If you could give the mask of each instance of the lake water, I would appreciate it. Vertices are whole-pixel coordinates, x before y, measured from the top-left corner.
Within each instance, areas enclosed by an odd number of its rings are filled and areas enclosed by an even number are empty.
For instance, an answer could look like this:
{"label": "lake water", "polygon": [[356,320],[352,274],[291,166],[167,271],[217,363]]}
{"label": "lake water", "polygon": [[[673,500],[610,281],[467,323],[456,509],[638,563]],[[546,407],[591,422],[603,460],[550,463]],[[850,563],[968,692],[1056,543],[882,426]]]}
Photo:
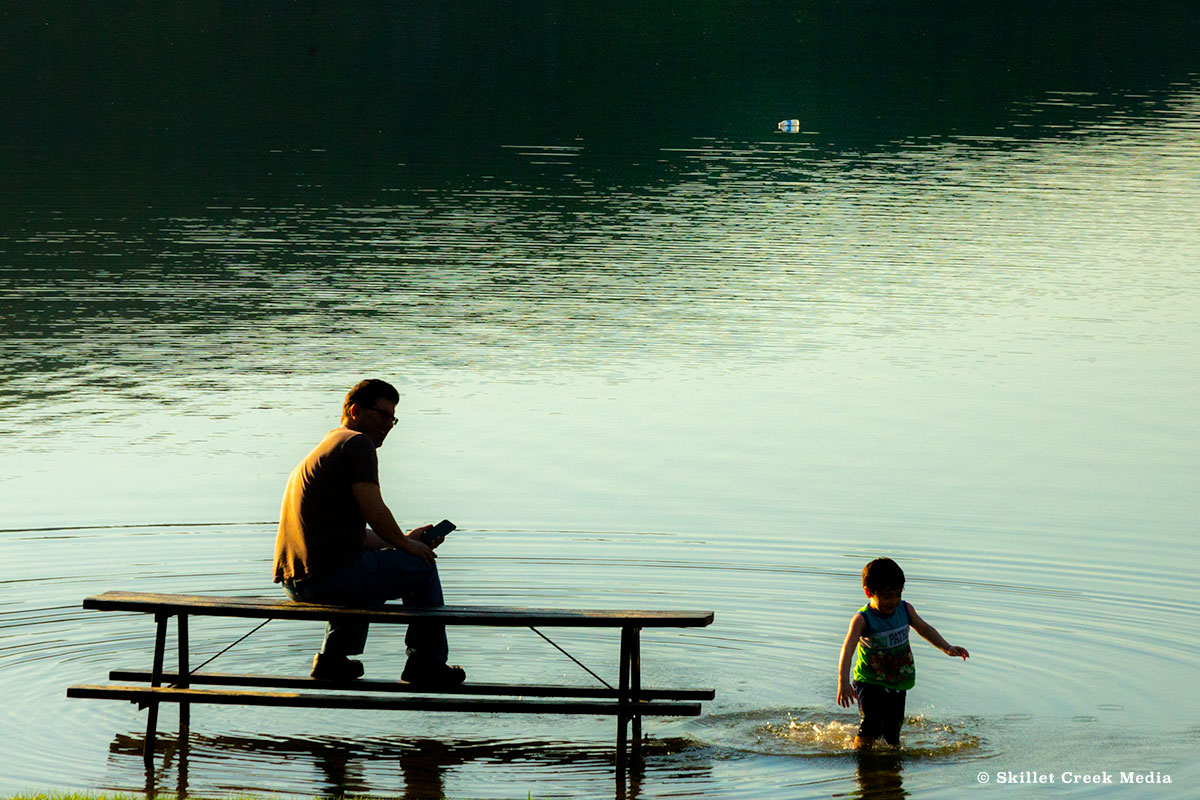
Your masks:
{"label": "lake water", "polygon": [[[344,391],[362,376],[386,377],[401,389],[400,423],[379,455],[385,498],[408,526],[449,516],[460,525],[438,560],[449,603],[713,609],[713,627],[643,635],[645,682],[716,687],[698,720],[648,720],[646,764],[617,795],[769,798],[1027,796],[1029,787],[995,787],[1005,773],[1053,775],[1045,796],[1188,797],[1200,792],[1196,519],[1200,510],[1200,63],[1192,51],[1194,14],[1156,23],[1043,17],[1031,33],[1004,12],[911,16],[856,4],[764,6],[727,21],[719,7],[628,9],[624,21],[546,1],[516,20],[500,8],[368,5],[344,15],[265,4],[254,13],[207,6],[92,18],[26,10],[4,19],[2,43],[23,43],[4,68],[1,99],[23,125],[0,136],[6,186],[0,211],[0,687],[0,793],[39,789],[484,798],[613,796],[611,720],[195,707],[186,747],[174,743],[175,714],[162,714],[165,765],[148,777],[139,756],[145,716],[129,705],[65,699],[66,685],[99,681],[110,668],[147,666],[154,628],[146,618],[82,612],[81,598],[110,589],[269,595],[274,522],[288,471],[337,419]],[[900,752],[864,761],[848,749],[857,716],[835,706],[837,654],[849,619],[863,601],[858,573],[876,555],[891,555],[907,570],[906,600],[972,657],[965,664],[915,640],[918,675]],[[451,630],[452,656],[478,681],[591,681],[531,631]],[[212,663],[212,670],[305,673],[322,626],[273,623]],[[616,662],[613,636],[549,631],[559,643],[611,682]],[[195,620],[192,639],[197,664],[252,628],[235,620]],[[375,630],[363,660],[373,678],[398,673],[404,652],[398,631]],[[1063,784],[1064,775],[1110,774],[1115,784]],[[1121,772],[1171,781],[1123,786]],[[795,116],[801,133],[775,133],[775,122]]]}

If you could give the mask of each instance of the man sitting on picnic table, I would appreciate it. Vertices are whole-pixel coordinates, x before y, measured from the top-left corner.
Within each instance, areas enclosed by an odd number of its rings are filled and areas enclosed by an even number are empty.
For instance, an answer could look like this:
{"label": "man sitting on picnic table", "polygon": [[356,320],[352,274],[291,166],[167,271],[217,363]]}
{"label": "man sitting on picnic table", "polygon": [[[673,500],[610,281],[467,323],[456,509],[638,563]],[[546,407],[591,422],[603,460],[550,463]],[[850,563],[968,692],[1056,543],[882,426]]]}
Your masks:
{"label": "man sitting on picnic table", "polygon": [[[292,472],[283,499],[274,557],[274,578],[294,601],[361,607],[376,606],[400,597],[406,606],[441,607],[443,598],[434,549],[443,539],[437,538],[428,547],[419,537],[432,526],[422,525],[405,534],[382,498],[378,477],[377,451],[397,421],[394,413],[400,396],[395,388],[382,380],[362,380],[345,397],[340,427],[329,432]],[[401,680],[432,686],[454,686],[466,678],[462,667],[447,665],[448,649],[444,624],[423,622],[409,624],[406,639],[408,658]],[[362,677],[362,663],[347,656],[362,654],[369,628],[365,621],[329,621],[320,651],[314,656],[312,678],[342,680]]]}

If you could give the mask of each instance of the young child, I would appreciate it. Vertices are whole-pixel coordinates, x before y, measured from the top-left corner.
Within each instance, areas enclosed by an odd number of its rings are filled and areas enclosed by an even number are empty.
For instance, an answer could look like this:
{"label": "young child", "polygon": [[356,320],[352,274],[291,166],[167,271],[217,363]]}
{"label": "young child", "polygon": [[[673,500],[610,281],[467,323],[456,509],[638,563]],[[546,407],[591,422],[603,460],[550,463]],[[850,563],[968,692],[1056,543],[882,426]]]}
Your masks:
{"label": "young child", "polygon": [[892,559],[882,558],[868,562],[862,573],[863,590],[870,602],[853,617],[841,651],[837,697],[840,706],[847,707],[857,700],[861,717],[861,725],[854,743],[856,748],[871,747],[880,736],[891,745],[899,745],[899,732],[903,721],[906,693],[915,683],[915,669],[909,642],[909,626],[947,655],[968,658],[969,652],[961,647],[952,646],[901,597],[905,579],[903,571]]}

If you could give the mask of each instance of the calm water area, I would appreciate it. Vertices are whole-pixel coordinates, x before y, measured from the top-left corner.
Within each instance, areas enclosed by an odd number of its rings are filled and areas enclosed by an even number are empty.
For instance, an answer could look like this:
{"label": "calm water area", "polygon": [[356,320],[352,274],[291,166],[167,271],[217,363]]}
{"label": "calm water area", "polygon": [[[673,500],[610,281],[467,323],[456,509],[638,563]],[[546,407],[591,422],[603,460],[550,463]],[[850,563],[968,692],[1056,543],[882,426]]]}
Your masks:
{"label": "calm water area", "polygon": [[[400,423],[379,454],[384,497],[407,526],[449,517],[461,527],[438,552],[451,604],[714,610],[711,628],[643,634],[645,683],[716,688],[697,720],[648,719],[646,762],[617,797],[1194,797],[1200,794],[1200,629],[1196,524],[1200,511],[1200,69],[1195,8],[1028,4],[596,4],[524,4],[364,4],[339,11],[281,3],[0,10],[0,627],[0,794],[31,789],[477,798],[613,797],[613,722],[594,718],[194,707],[187,745],[175,742],[176,713],[163,711],[160,769],[142,769],[143,712],[121,703],[66,699],[65,687],[148,665],[154,627],[147,617],[82,611],[81,599],[109,589],[282,596],[269,571],[280,495],[291,467],[336,423],[345,389],[364,376],[398,385]],[[908,573],[905,598],[971,659],[950,659],[914,636],[918,677],[900,752],[862,760],[849,748],[858,716],[835,705],[837,657],[868,559],[892,556]],[[593,679],[528,630],[451,630],[452,655],[473,680],[588,684]],[[211,670],[305,675],[322,626],[273,622],[213,662]],[[560,631],[553,638],[611,683],[617,670],[614,635]],[[369,677],[398,676],[405,648],[399,631],[374,630],[364,658]],[[193,661],[211,657],[254,624],[202,618],[192,623]],[[1053,775],[1053,786],[1001,785],[1008,773]],[[1114,784],[1067,783],[1064,775],[1110,775]]]}

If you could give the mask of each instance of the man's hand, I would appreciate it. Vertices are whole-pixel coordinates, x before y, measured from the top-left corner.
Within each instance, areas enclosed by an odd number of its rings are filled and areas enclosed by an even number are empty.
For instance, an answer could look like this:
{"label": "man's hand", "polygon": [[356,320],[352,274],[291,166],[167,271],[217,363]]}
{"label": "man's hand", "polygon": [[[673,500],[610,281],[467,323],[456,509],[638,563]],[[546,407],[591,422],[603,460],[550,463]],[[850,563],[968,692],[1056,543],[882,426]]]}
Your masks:
{"label": "man's hand", "polygon": [[[432,525],[424,525],[415,528],[406,535],[401,537],[402,541],[401,547],[404,551],[421,559],[427,564],[433,564],[437,557],[432,548],[420,540],[421,534],[430,529]],[[434,546],[440,543],[440,539],[434,542]]]}
{"label": "man's hand", "polygon": [[[426,532],[432,529],[435,526],[431,524],[425,524],[412,529],[407,536],[418,540],[425,543],[422,538]],[[445,536],[439,536],[430,543],[428,547],[435,549],[444,541]]]}
{"label": "man's hand", "polygon": [[952,657],[960,657],[965,661],[969,656],[968,651],[964,648],[956,646],[948,645],[942,650],[948,655]]}
{"label": "man's hand", "polygon": [[846,708],[857,701],[856,694],[839,680],[837,699],[839,706]]}
{"label": "man's hand", "polygon": [[[352,491],[363,515],[369,526],[369,532],[388,546],[400,549],[419,558],[427,564],[432,565],[437,557],[431,547],[420,541],[420,535],[432,527],[428,524],[420,526],[405,534],[384,502],[378,485],[370,482],[361,482],[352,485]],[[364,541],[368,547],[379,547],[378,543],[369,534]],[[440,543],[440,538],[434,545]]]}

